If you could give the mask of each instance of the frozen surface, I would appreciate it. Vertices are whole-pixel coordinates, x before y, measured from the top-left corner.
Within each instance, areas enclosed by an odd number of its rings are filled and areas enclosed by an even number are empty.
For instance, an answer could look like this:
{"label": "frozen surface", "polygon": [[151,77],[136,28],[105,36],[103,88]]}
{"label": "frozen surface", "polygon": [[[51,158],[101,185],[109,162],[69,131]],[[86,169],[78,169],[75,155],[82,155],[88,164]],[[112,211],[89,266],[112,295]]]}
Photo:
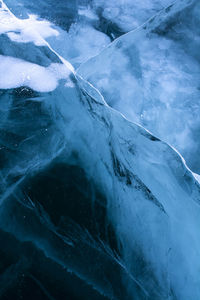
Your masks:
{"label": "frozen surface", "polygon": [[110,105],[121,112],[129,119],[140,124],[151,131],[154,134],[172,145],[181,152],[190,168],[196,172],[200,172],[200,164],[199,160],[200,150],[200,138],[199,134],[200,124],[200,107],[199,102],[200,94],[199,85],[200,73],[199,40],[199,12],[200,6],[198,1],[176,1],[176,3],[153,18],[143,26],[119,38],[103,51],[97,57],[93,58],[81,66],[78,71],[81,75],[97,87],[102,93]]}
{"label": "frozen surface", "polygon": [[117,1],[113,0],[108,1],[104,0],[93,0],[92,3],[93,7],[100,11],[103,17],[111,22],[116,24],[122,32],[127,32],[141,25],[151,17],[157,13],[164,8],[167,7],[175,1],[169,0],[138,0],[134,1],[130,0],[121,0]]}
{"label": "frozen surface", "polygon": [[[198,29],[188,26],[188,33],[176,40],[173,31],[167,30],[166,23],[169,17],[174,27],[173,16],[185,19],[184,10],[196,16],[197,6],[189,6],[189,2],[177,1],[173,8],[160,12],[152,22],[118,39],[96,57],[82,65],[78,71],[61,55],[64,50],[64,35],[71,26],[52,25],[51,14],[47,23],[41,1],[40,6],[42,20],[25,15],[30,10],[35,11],[31,4],[37,2],[23,2],[21,7],[14,2],[13,13],[22,12],[21,19],[12,14],[0,0],[0,120],[0,257],[0,299],[21,299],[54,300],[66,299],[173,300],[200,300],[200,194],[199,175],[192,173],[177,151],[142,127],[130,121],[107,103],[121,111],[125,108],[129,118],[140,123],[142,113],[146,110],[151,122],[146,122],[148,129],[152,123],[154,133],[162,124],[168,138],[169,131],[176,142],[177,124],[188,126],[187,118],[192,117],[187,100],[198,107],[197,75],[198,71],[198,52],[193,51],[198,45]],[[81,15],[95,20],[93,13],[81,8]],[[192,42],[192,47],[187,46],[192,29],[196,37]],[[161,115],[156,120],[152,113],[156,108]],[[86,51],[81,53],[82,60],[89,51],[86,45]],[[164,125],[166,112],[169,129]],[[58,41],[59,36],[63,38],[60,48]],[[182,113],[182,123],[178,113],[175,108]],[[72,18],[76,10],[70,9]],[[193,121],[197,123],[193,109]],[[104,98],[96,87],[102,91]],[[94,83],[94,88],[88,80]]]}
{"label": "frozen surface", "polygon": [[11,13],[6,10],[6,7],[4,3],[0,9],[0,33],[2,34],[7,33],[10,39],[17,42],[23,42],[25,43],[30,42],[34,42],[36,45],[40,46],[45,45],[45,43],[44,39],[52,35],[54,36],[59,35],[57,31],[51,27],[51,24],[47,21],[42,21],[37,20],[36,16],[32,15],[29,15],[27,19],[23,20],[23,21],[17,18]]}
{"label": "frozen surface", "polygon": [[[65,58],[69,60],[76,67],[91,57],[95,56],[113,40],[119,36],[127,32],[136,28],[141,25],[150,18],[164,8],[170,5],[174,1],[170,0],[160,0],[132,1],[128,0],[108,1],[99,1],[94,0],[90,1],[74,0],[70,1],[60,0],[56,3],[52,0],[40,0],[36,1],[24,0],[6,0],[5,2],[11,10],[18,18],[23,19],[33,28],[40,26],[40,31],[42,30],[47,39],[50,35],[50,42],[54,49]],[[42,20],[33,23],[34,16]],[[49,28],[49,21],[52,25],[52,29]],[[13,37],[18,38],[15,35]]]}

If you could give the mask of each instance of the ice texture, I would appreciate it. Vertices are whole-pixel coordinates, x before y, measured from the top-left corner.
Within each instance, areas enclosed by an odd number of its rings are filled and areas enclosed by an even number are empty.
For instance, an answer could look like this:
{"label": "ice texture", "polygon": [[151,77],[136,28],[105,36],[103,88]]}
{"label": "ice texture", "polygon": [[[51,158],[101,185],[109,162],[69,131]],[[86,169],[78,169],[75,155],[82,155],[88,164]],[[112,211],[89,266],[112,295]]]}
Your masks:
{"label": "ice texture", "polygon": [[[194,30],[193,25],[187,26],[188,33],[176,40],[173,35],[176,30],[170,30],[166,24],[170,18],[170,28],[177,25],[174,20],[190,19],[189,14],[196,16],[198,2],[178,1],[171,7],[160,11],[155,18],[139,28],[117,39],[97,56],[86,62],[76,71],[67,57],[63,58],[64,36],[60,46],[57,39],[69,29],[66,24],[53,26],[51,16],[58,10],[73,2],[60,1],[57,8],[49,13],[46,22],[42,2],[27,1],[18,6],[16,1],[4,1],[9,5],[14,3],[12,11],[0,0],[0,206],[0,299],[26,299],[49,300],[72,299],[167,300],[200,300],[200,191],[199,176],[191,171],[178,151],[163,140],[168,140],[169,133],[177,143],[178,125],[182,126],[181,132],[185,135],[183,128],[189,128],[189,117],[197,127],[198,92],[197,88],[198,76],[198,28]],[[26,16],[30,9],[35,14],[34,7],[41,12],[41,18]],[[80,14],[91,18],[96,18],[83,7]],[[191,49],[189,43],[191,31],[195,34]],[[144,125],[162,138],[160,139],[143,127]],[[185,153],[189,155],[189,148],[183,143]],[[198,146],[198,141],[193,140],[189,132],[188,137]],[[17,10],[23,13],[22,18],[18,18]],[[167,114],[168,129],[164,121]],[[141,112],[146,123],[141,122]],[[159,124],[164,128],[158,133]],[[179,26],[186,26],[181,20]],[[82,57],[84,61],[88,48]],[[145,116],[145,110],[151,121]],[[46,1],[47,7],[52,2]],[[165,130],[166,136],[162,137]]]}
{"label": "ice texture", "polygon": [[[40,0],[36,1],[22,0],[5,0],[5,2],[13,13],[19,18],[27,21],[32,28],[40,26],[40,31],[43,31],[47,38],[50,37],[49,41],[57,52],[70,61],[75,68],[88,59],[96,55],[110,43],[114,39],[127,32],[136,28],[164,8],[170,5],[174,1],[170,0],[132,1],[128,0],[108,1],[100,0],[102,1],[90,0],[92,1],[74,0],[71,1],[59,0],[55,7],[54,0]],[[41,20],[33,23],[34,15]],[[53,25],[51,29],[49,27],[49,22]]]}
{"label": "ice texture", "polygon": [[102,16],[111,23],[116,23],[119,28],[122,32],[127,32],[136,28],[141,25],[150,18],[164,8],[166,8],[174,2],[171,0],[134,0],[136,1],[128,0],[122,0],[116,1],[112,0],[108,1],[104,0],[92,0],[93,7],[97,10],[101,11]]}
{"label": "ice texture", "polygon": [[107,100],[108,104],[123,113],[128,119],[138,123],[148,129],[154,134],[178,149],[185,159],[190,168],[198,173],[200,172],[199,156],[200,152],[199,134],[200,118],[199,120],[200,110],[199,99],[200,95],[199,86],[200,73],[199,60],[199,19],[199,13],[200,5],[198,1],[176,1],[175,4],[164,10],[141,27],[121,37],[116,40],[96,57],[81,65],[78,71],[80,75],[88,80],[100,90]]}
{"label": "ice texture", "polygon": [[[37,44],[39,45],[45,41],[48,41],[58,53],[71,62],[76,67],[91,57],[98,54],[104,47],[110,43],[110,37],[98,28],[98,16],[85,6],[80,3],[79,5],[74,1],[59,1],[55,8],[54,1],[50,0],[31,1],[22,0],[18,1],[14,0],[10,1],[8,0],[6,3],[14,14],[19,18],[15,19],[18,23],[18,27],[22,24],[26,24],[20,36],[18,33],[11,33],[11,38],[14,40],[22,39],[26,42],[31,39],[34,39]],[[12,26],[10,22],[7,22],[7,27]],[[34,37],[34,31],[38,32]],[[43,39],[39,38],[41,34]]]}

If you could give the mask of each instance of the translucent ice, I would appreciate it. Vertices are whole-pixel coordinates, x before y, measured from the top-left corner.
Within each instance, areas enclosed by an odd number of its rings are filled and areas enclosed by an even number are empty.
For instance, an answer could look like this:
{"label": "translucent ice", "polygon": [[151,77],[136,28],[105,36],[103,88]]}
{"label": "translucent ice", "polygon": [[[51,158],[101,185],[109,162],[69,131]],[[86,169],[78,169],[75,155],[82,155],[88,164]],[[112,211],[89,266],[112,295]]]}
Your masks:
{"label": "translucent ice", "polygon": [[[177,2],[173,9],[168,9],[167,14],[159,13],[155,20],[147,24],[151,30],[142,28],[117,40],[97,57],[83,65],[77,74],[69,62],[56,52],[48,38],[35,29],[28,40],[13,38],[13,33],[23,34],[28,19],[19,20],[4,6],[2,12],[14,26],[10,29],[3,30],[0,36],[0,237],[0,299],[59,299],[179,300],[200,300],[200,231],[200,192],[199,177],[190,171],[177,151],[142,127],[124,118],[122,114],[108,105],[114,103],[122,107],[121,100],[127,99],[131,118],[139,122],[144,105],[155,131],[157,124],[152,113],[156,106],[164,120],[162,105],[169,109],[168,124],[170,129],[163,127],[175,137],[171,123],[181,122],[179,114],[173,115],[173,109],[187,107],[187,114],[190,114],[185,92],[197,105],[196,83],[198,70],[198,53],[190,50],[182,40],[163,36],[168,15],[173,20],[173,10],[182,17],[183,1]],[[81,75],[96,83],[106,98],[86,80]],[[187,121],[184,109],[183,120]],[[165,20],[161,31],[161,20]],[[135,90],[138,101],[133,97]]]}
{"label": "translucent ice", "polygon": [[178,149],[184,157],[188,165],[196,172],[200,172],[199,153],[200,153],[199,134],[200,119],[199,118],[200,112],[199,99],[200,95],[199,88],[199,78],[200,71],[199,60],[200,58],[198,49],[199,45],[199,2],[191,1],[176,1],[176,3],[163,11],[153,18],[143,26],[117,39],[98,56],[90,60],[81,66],[78,71],[81,75],[97,87],[102,93],[110,105],[120,111],[129,119],[139,123],[159,137],[166,141]]}

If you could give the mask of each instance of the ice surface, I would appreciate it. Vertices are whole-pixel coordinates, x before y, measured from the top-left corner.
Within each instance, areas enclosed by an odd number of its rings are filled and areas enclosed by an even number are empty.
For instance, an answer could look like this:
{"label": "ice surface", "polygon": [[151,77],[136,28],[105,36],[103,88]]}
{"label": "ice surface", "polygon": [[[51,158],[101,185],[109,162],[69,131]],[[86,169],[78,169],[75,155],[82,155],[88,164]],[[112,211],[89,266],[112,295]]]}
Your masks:
{"label": "ice surface", "polygon": [[[22,39],[28,19],[17,19],[4,5],[1,14],[9,19],[9,26],[3,29],[0,38],[0,92],[0,238],[1,245],[0,284],[0,299],[75,299],[194,300],[200,299],[200,234],[198,229],[200,225],[200,193],[199,176],[191,172],[177,151],[142,127],[124,118],[121,113],[107,105],[106,101],[122,111],[120,101],[124,99],[131,118],[139,122],[143,105],[152,119],[155,106],[164,120],[162,105],[169,109],[167,135],[171,129],[171,135],[175,138],[175,129],[170,125],[180,121],[179,114],[173,115],[177,105],[185,125],[190,113],[187,100],[197,105],[198,92],[193,92],[197,86],[198,62],[198,53],[189,49],[184,41],[165,34],[168,16],[174,25],[174,10],[181,21],[184,4],[188,13],[196,13],[197,7],[189,6],[188,2],[178,1],[172,10],[160,12],[154,20],[143,27],[116,40],[97,57],[82,65],[77,74],[70,63],[66,61],[54,47],[61,31],[48,23],[48,29],[54,28],[59,35],[46,36],[39,29],[46,21],[42,19],[39,27],[31,26],[35,34],[30,33],[30,38]],[[84,78],[89,78],[106,95],[105,99],[98,90]],[[16,40],[12,35],[18,31],[21,37]],[[135,101],[135,90],[140,101]],[[196,47],[197,39],[191,43]],[[154,118],[151,123],[156,128]],[[196,121],[193,109],[193,120]]]}
{"label": "ice surface", "polygon": [[[20,1],[15,1],[6,1],[6,3],[11,9],[21,19],[15,19],[19,23],[18,28],[21,24],[25,25],[21,34],[15,33],[11,33],[10,36],[13,40],[17,41],[21,39],[25,42],[29,42],[31,38],[39,45],[44,44],[44,39],[50,43],[57,52],[67,59],[70,59],[74,66],[79,66],[82,62],[99,53],[104,47],[110,43],[110,39],[107,35],[97,28],[98,26],[94,25],[99,21],[97,15],[95,14],[85,6],[77,5],[74,0],[70,3],[61,1],[55,6],[52,0],[45,1],[41,0],[38,2],[22,0]],[[10,23],[6,28],[11,27]],[[42,35],[42,39],[40,39],[40,35]]]}
{"label": "ice surface", "polygon": [[40,21],[36,19],[36,16],[32,15],[31,15],[26,19],[22,21],[6,10],[6,7],[4,3],[0,9],[0,32],[1,34],[6,33],[8,33],[7,34],[11,40],[18,42],[34,42],[37,46],[45,45],[44,38],[46,38],[52,35],[58,35],[58,33],[55,29],[51,28],[51,24],[49,22],[45,21]]}
{"label": "ice surface", "polygon": [[[49,41],[56,51],[71,62],[76,67],[90,58],[96,55],[115,38],[127,32],[136,28],[164,8],[170,5],[174,1],[170,0],[160,1],[161,0],[148,1],[133,1],[127,0],[119,1],[98,1],[94,0],[90,1],[60,1],[55,5],[54,0],[41,0],[37,1],[21,0],[6,0],[5,2],[14,14],[21,19],[27,20],[27,24],[31,25],[31,29],[40,27],[40,31],[43,31],[43,37],[50,37]],[[34,22],[33,16],[29,17],[33,14],[42,20]],[[53,26],[50,29],[48,19]],[[14,39],[19,37],[12,34]],[[27,36],[25,38],[31,38]]]}
{"label": "ice surface", "polygon": [[162,1],[158,0],[138,0],[134,1],[130,0],[121,0],[117,1],[117,2],[113,0],[109,1],[103,0],[93,0],[92,3],[95,8],[101,10],[102,16],[106,19],[113,23],[116,23],[122,31],[127,32],[134,29],[141,25],[151,17],[164,8],[168,6],[174,2],[171,0],[166,0]]}
{"label": "ice surface", "polygon": [[199,46],[199,2],[191,1],[177,1],[175,5],[163,11],[140,28],[125,35],[119,38],[97,56],[84,64],[78,70],[79,74],[88,80],[100,90],[110,105],[121,112],[129,119],[142,125],[154,134],[172,145],[179,150],[186,160],[187,164],[196,172],[200,172],[199,156],[200,150],[199,138],[200,112],[199,99],[200,95],[199,88],[199,76],[200,72],[199,61],[199,52],[196,50]]}

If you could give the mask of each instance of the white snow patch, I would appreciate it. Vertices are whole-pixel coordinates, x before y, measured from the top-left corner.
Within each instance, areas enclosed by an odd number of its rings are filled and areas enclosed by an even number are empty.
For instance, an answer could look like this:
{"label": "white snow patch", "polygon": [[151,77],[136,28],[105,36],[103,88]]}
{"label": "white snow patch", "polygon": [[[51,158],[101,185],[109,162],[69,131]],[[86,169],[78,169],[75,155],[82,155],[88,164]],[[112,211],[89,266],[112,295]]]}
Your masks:
{"label": "white snow patch", "polygon": [[38,46],[42,46],[46,44],[44,39],[51,36],[56,36],[59,34],[56,30],[52,28],[52,24],[49,22],[45,20],[37,20],[37,16],[33,15],[29,15],[29,18],[27,19],[22,20],[17,18],[9,11],[4,3],[3,3],[1,8],[0,9],[0,34],[7,34],[12,41],[18,42],[22,42],[26,43],[31,42]]}
{"label": "white snow patch", "polygon": [[52,91],[56,88],[58,84],[58,80],[65,79],[69,80],[70,70],[66,68],[66,66],[62,64],[56,63],[51,64],[50,66],[46,68],[42,66],[22,60],[14,57],[4,56],[0,55],[0,73],[4,75],[0,77],[0,88],[3,89],[16,88],[22,86],[27,86],[36,91],[41,92],[48,92]]}

